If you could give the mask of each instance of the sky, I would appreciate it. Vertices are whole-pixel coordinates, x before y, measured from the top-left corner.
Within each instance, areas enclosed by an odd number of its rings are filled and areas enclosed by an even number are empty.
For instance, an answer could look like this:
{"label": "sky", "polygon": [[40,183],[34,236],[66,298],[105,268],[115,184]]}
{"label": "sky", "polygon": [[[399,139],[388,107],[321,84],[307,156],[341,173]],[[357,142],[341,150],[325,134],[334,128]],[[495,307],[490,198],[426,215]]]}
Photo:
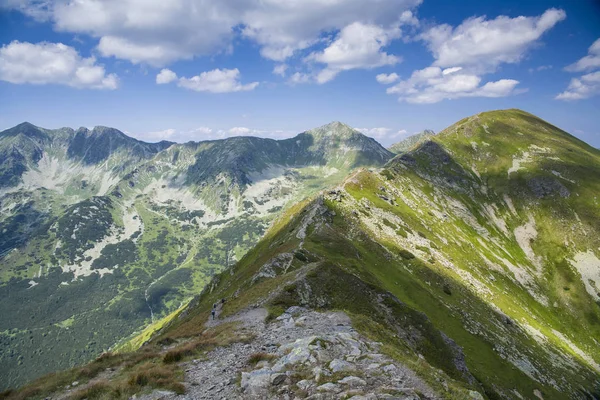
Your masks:
{"label": "sky", "polygon": [[387,146],[424,129],[441,130],[463,118],[486,110],[520,108],[538,116],[595,146],[600,148],[600,2],[592,0],[467,1],[415,0],[0,0],[0,130],[27,121],[44,128],[110,126],[145,141],[167,140],[185,142],[244,135],[284,138],[333,121],[343,121]]}

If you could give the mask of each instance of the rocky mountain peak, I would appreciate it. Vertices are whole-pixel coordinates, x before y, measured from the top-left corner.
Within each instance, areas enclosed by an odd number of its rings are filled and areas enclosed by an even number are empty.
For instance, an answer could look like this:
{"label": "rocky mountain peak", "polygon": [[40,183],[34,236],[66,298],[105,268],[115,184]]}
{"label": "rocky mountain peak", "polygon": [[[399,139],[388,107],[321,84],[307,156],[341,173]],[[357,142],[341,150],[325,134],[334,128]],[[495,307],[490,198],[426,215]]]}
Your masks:
{"label": "rocky mountain peak", "polygon": [[327,124],[310,130],[305,133],[312,134],[310,135],[317,137],[343,137],[347,138],[356,135],[362,135],[361,133],[348,125],[338,121],[334,121]]}
{"label": "rocky mountain peak", "polygon": [[387,149],[396,154],[404,153],[414,148],[418,145],[428,140],[435,135],[434,131],[427,129],[423,131],[414,135],[412,135],[401,141],[394,144]]}

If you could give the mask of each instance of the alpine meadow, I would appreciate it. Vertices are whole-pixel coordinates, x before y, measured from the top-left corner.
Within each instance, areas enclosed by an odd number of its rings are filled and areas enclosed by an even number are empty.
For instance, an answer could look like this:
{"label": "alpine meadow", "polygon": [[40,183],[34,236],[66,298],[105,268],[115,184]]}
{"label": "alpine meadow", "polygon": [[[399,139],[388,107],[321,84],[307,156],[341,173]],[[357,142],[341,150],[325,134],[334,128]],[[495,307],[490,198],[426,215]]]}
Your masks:
{"label": "alpine meadow", "polygon": [[105,400],[277,399],[286,400],[527,400],[600,400],[600,7],[594,2],[466,2],[450,5],[440,0],[160,0],[5,0],[0,2],[0,127],[0,172],[0,399]]}

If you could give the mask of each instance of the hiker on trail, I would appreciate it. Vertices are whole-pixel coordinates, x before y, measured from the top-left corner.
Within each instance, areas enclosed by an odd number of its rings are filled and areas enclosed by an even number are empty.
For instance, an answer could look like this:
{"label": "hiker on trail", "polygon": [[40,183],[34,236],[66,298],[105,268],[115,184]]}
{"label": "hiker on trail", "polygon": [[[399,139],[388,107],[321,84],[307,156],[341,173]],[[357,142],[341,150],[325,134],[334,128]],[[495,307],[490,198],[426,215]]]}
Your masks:
{"label": "hiker on trail", "polygon": [[212,317],[213,321],[215,319],[216,311],[214,307],[211,312]]}
{"label": "hiker on trail", "polygon": [[226,301],[224,297],[222,300],[221,298],[221,304],[225,304],[225,300]]}

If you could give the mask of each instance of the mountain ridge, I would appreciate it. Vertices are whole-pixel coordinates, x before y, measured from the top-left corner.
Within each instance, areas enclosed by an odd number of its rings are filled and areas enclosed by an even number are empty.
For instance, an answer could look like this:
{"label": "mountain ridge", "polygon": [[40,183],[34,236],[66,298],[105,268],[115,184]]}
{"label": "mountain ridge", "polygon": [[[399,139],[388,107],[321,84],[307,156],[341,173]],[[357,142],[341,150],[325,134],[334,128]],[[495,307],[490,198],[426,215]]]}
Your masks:
{"label": "mountain ridge", "polygon": [[[259,239],[274,217],[289,204],[339,182],[349,171],[358,166],[381,166],[392,156],[384,149],[361,134],[333,135],[318,139],[307,133],[281,141],[248,137],[180,144],[152,144],[135,140],[112,128],[47,131],[25,123],[0,136],[0,153],[11,155],[1,160],[0,171],[5,173],[0,194],[0,231],[14,231],[13,236],[0,237],[2,264],[0,271],[0,314],[16,308],[29,310],[29,320],[18,313],[0,323],[0,346],[11,350],[0,355],[0,368],[6,376],[5,385],[15,385],[42,373],[82,363],[181,307],[204,286],[210,276],[235,262]],[[28,345],[29,335],[43,345],[45,351],[41,355]],[[58,298],[65,299],[68,307],[43,308]],[[35,145],[20,130],[45,138]],[[40,300],[39,307],[30,310],[28,298]],[[28,368],[32,363],[43,364],[40,368]]]}
{"label": "mountain ridge", "polygon": [[[347,168],[334,173],[329,180],[311,180],[310,176],[329,173],[331,166],[315,164],[306,169],[260,164],[269,158],[247,159],[249,165],[261,165],[262,171],[239,169],[250,181],[241,186],[226,169],[197,186],[194,199],[217,201],[218,207],[184,208],[184,202],[171,201],[189,195],[179,176],[197,161],[196,152],[220,148],[213,160],[227,156],[227,146],[206,144],[167,149],[150,164],[143,163],[116,184],[118,195],[71,207],[61,220],[65,244],[75,228],[70,221],[82,223],[77,214],[105,213],[139,227],[140,216],[145,225],[135,233],[120,232],[142,250],[131,255],[129,244],[116,243],[125,256],[146,261],[148,246],[175,258],[174,247],[192,250],[171,272],[175,275],[207,247],[225,250],[204,255],[215,261],[196,265],[205,269],[202,280],[185,293],[195,295],[188,305],[165,306],[160,302],[176,293],[172,288],[190,281],[188,274],[166,285],[169,275],[146,270],[159,283],[146,287],[146,304],[155,314],[152,326],[122,342],[118,348],[130,351],[145,343],[138,352],[108,355],[87,366],[42,379],[14,396],[36,389],[41,396],[51,393],[82,398],[99,393],[104,397],[155,396],[154,390],[171,390],[166,399],[177,399],[177,393],[215,397],[220,375],[210,377],[215,386],[194,384],[212,370],[205,356],[240,382],[225,389],[233,396],[278,397],[281,393],[311,395],[327,390],[342,392],[350,382],[362,385],[362,395],[382,395],[378,376],[359,360],[373,357],[379,342],[387,364],[422,379],[390,384],[386,392],[415,399],[435,398],[454,399],[591,399],[600,396],[600,355],[594,338],[600,336],[600,230],[600,204],[594,194],[600,193],[600,153],[540,119],[518,110],[501,110],[465,118],[406,153],[363,168],[352,168],[352,157]],[[95,262],[104,272],[99,284],[122,279],[109,253]],[[224,226],[202,240],[199,247],[191,246],[182,233],[187,225],[198,231]],[[96,364],[116,369],[116,374],[94,388]],[[144,369],[168,369],[161,381],[138,378]],[[306,179],[314,188],[294,197],[284,194]],[[235,224],[257,224],[262,214],[271,227],[258,232]],[[344,325],[339,335],[321,321],[329,318]],[[119,303],[119,313],[139,314],[129,303]],[[263,214],[251,210],[268,210],[275,204],[288,204],[279,211]],[[221,304],[216,322],[207,321],[216,302]],[[230,213],[235,202],[246,202],[243,213]],[[236,237],[250,233],[254,239],[239,246]],[[149,220],[145,215],[164,214],[168,219]],[[273,201],[274,192],[283,195],[287,203]],[[74,330],[82,320],[76,314],[70,324]],[[151,264],[167,265],[156,253]],[[253,352],[266,354],[255,364]],[[314,330],[306,329],[306,321],[315,321]],[[77,379],[80,387],[63,389]],[[280,377],[282,363],[290,373]],[[114,211],[124,205],[122,217]],[[174,221],[190,222],[178,228]],[[327,149],[336,154],[339,146]],[[23,352],[15,343],[10,348]]]}

